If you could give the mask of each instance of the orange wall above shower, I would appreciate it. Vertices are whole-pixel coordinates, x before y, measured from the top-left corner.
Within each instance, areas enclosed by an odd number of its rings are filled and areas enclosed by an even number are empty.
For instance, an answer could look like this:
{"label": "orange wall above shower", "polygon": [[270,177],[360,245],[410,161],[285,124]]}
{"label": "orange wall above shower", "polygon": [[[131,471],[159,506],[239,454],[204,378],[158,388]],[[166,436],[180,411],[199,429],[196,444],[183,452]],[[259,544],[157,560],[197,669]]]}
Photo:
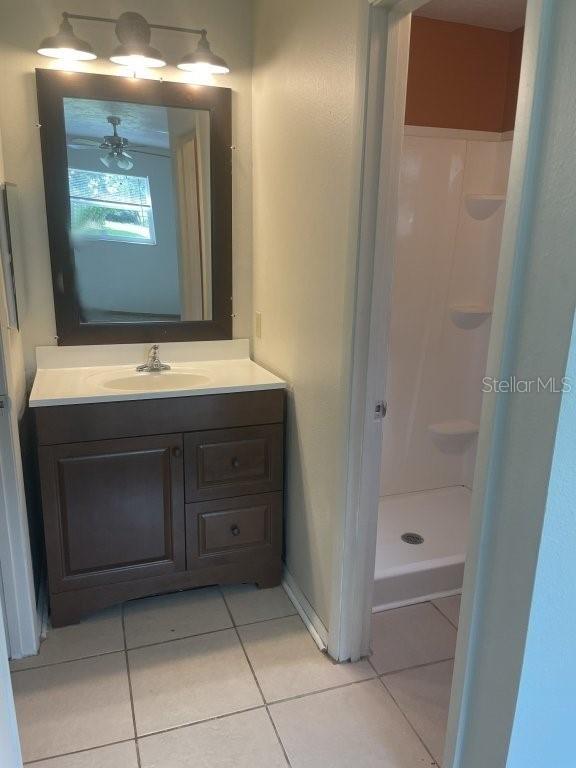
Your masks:
{"label": "orange wall above shower", "polygon": [[501,132],[513,129],[514,125],[522,49],[523,29],[509,32],[414,16],[412,26],[407,95],[406,124],[413,125]]}

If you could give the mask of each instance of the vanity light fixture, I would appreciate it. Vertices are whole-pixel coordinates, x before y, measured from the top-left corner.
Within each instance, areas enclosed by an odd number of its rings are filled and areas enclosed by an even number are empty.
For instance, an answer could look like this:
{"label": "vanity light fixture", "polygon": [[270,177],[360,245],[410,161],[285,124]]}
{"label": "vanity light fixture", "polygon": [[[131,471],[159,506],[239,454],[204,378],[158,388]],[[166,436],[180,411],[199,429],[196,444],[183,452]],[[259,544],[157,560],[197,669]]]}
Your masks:
{"label": "vanity light fixture", "polygon": [[42,55],[53,58],[75,60],[92,60],[97,58],[90,44],[80,39],[75,35],[67,13],[63,13],[63,18],[59,30],[57,34],[46,38],[41,42],[37,52]]}
{"label": "vanity light fixture", "polygon": [[229,67],[223,59],[212,52],[207,37],[207,30],[153,24],[149,24],[142,15],[132,12],[123,13],[118,19],[83,15],[64,12],[59,32],[55,35],[44,39],[37,50],[39,54],[53,58],[75,60],[94,60],[96,56],[90,44],[78,38],[73,31],[70,19],[94,22],[113,23],[120,44],[116,48],[110,57],[111,62],[133,69],[163,67],[167,63],[160,51],[151,46],[151,30],[155,29],[196,35],[200,37],[196,50],[185,55],[177,65],[180,69],[201,75],[222,74],[230,72]]}

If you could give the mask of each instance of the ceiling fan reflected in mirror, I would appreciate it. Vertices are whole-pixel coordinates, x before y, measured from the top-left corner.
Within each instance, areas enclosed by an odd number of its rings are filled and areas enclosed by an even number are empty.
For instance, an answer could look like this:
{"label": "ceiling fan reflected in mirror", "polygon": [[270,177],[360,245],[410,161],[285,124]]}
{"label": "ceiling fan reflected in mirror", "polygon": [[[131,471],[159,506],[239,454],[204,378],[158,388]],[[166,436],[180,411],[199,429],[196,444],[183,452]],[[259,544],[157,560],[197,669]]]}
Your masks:
{"label": "ceiling fan reflected in mirror", "polygon": [[136,145],[118,134],[118,129],[122,121],[118,116],[110,115],[106,119],[114,131],[111,135],[105,135],[101,140],[88,138],[73,138],[67,142],[68,149],[92,149],[96,147],[106,151],[100,156],[100,162],[109,169],[128,170],[134,168],[134,158],[126,150],[129,146],[130,152],[156,156],[165,156],[164,154],[147,151],[141,148],[145,145]]}

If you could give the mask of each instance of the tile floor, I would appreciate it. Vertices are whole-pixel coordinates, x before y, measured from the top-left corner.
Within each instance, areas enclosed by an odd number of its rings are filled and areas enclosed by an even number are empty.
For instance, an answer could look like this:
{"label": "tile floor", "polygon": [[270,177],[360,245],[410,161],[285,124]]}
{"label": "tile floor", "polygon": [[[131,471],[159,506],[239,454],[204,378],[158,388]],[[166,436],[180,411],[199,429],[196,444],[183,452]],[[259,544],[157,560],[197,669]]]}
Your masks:
{"label": "tile floor", "polygon": [[260,591],[247,587],[205,589],[136,601],[98,614],[76,626],[49,631],[38,656],[12,663],[13,684],[25,763],[41,768],[246,768],[413,768],[437,765],[441,759],[448,704],[460,598],[451,598],[374,615],[372,659],[352,665],[336,665],[319,652],[283,589]]}

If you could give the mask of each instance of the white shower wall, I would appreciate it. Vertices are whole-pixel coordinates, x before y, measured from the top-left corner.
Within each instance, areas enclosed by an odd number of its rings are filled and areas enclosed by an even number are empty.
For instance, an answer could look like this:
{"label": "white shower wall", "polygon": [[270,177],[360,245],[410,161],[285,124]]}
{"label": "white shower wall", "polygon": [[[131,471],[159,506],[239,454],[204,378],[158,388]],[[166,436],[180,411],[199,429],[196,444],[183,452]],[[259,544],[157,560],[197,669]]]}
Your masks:
{"label": "white shower wall", "polygon": [[387,387],[389,410],[385,424],[381,479],[381,496],[461,485],[472,486],[477,438],[438,437],[429,432],[429,425],[458,420],[479,422],[491,317],[471,329],[455,323],[451,306],[483,306],[491,308],[493,303],[505,204],[484,220],[474,219],[469,212],[469,195],[506,195],[512,141],[491,134],[485,139],[457,131],[406,128],[401,171],[398,232],[389,343],[389,369]]}

